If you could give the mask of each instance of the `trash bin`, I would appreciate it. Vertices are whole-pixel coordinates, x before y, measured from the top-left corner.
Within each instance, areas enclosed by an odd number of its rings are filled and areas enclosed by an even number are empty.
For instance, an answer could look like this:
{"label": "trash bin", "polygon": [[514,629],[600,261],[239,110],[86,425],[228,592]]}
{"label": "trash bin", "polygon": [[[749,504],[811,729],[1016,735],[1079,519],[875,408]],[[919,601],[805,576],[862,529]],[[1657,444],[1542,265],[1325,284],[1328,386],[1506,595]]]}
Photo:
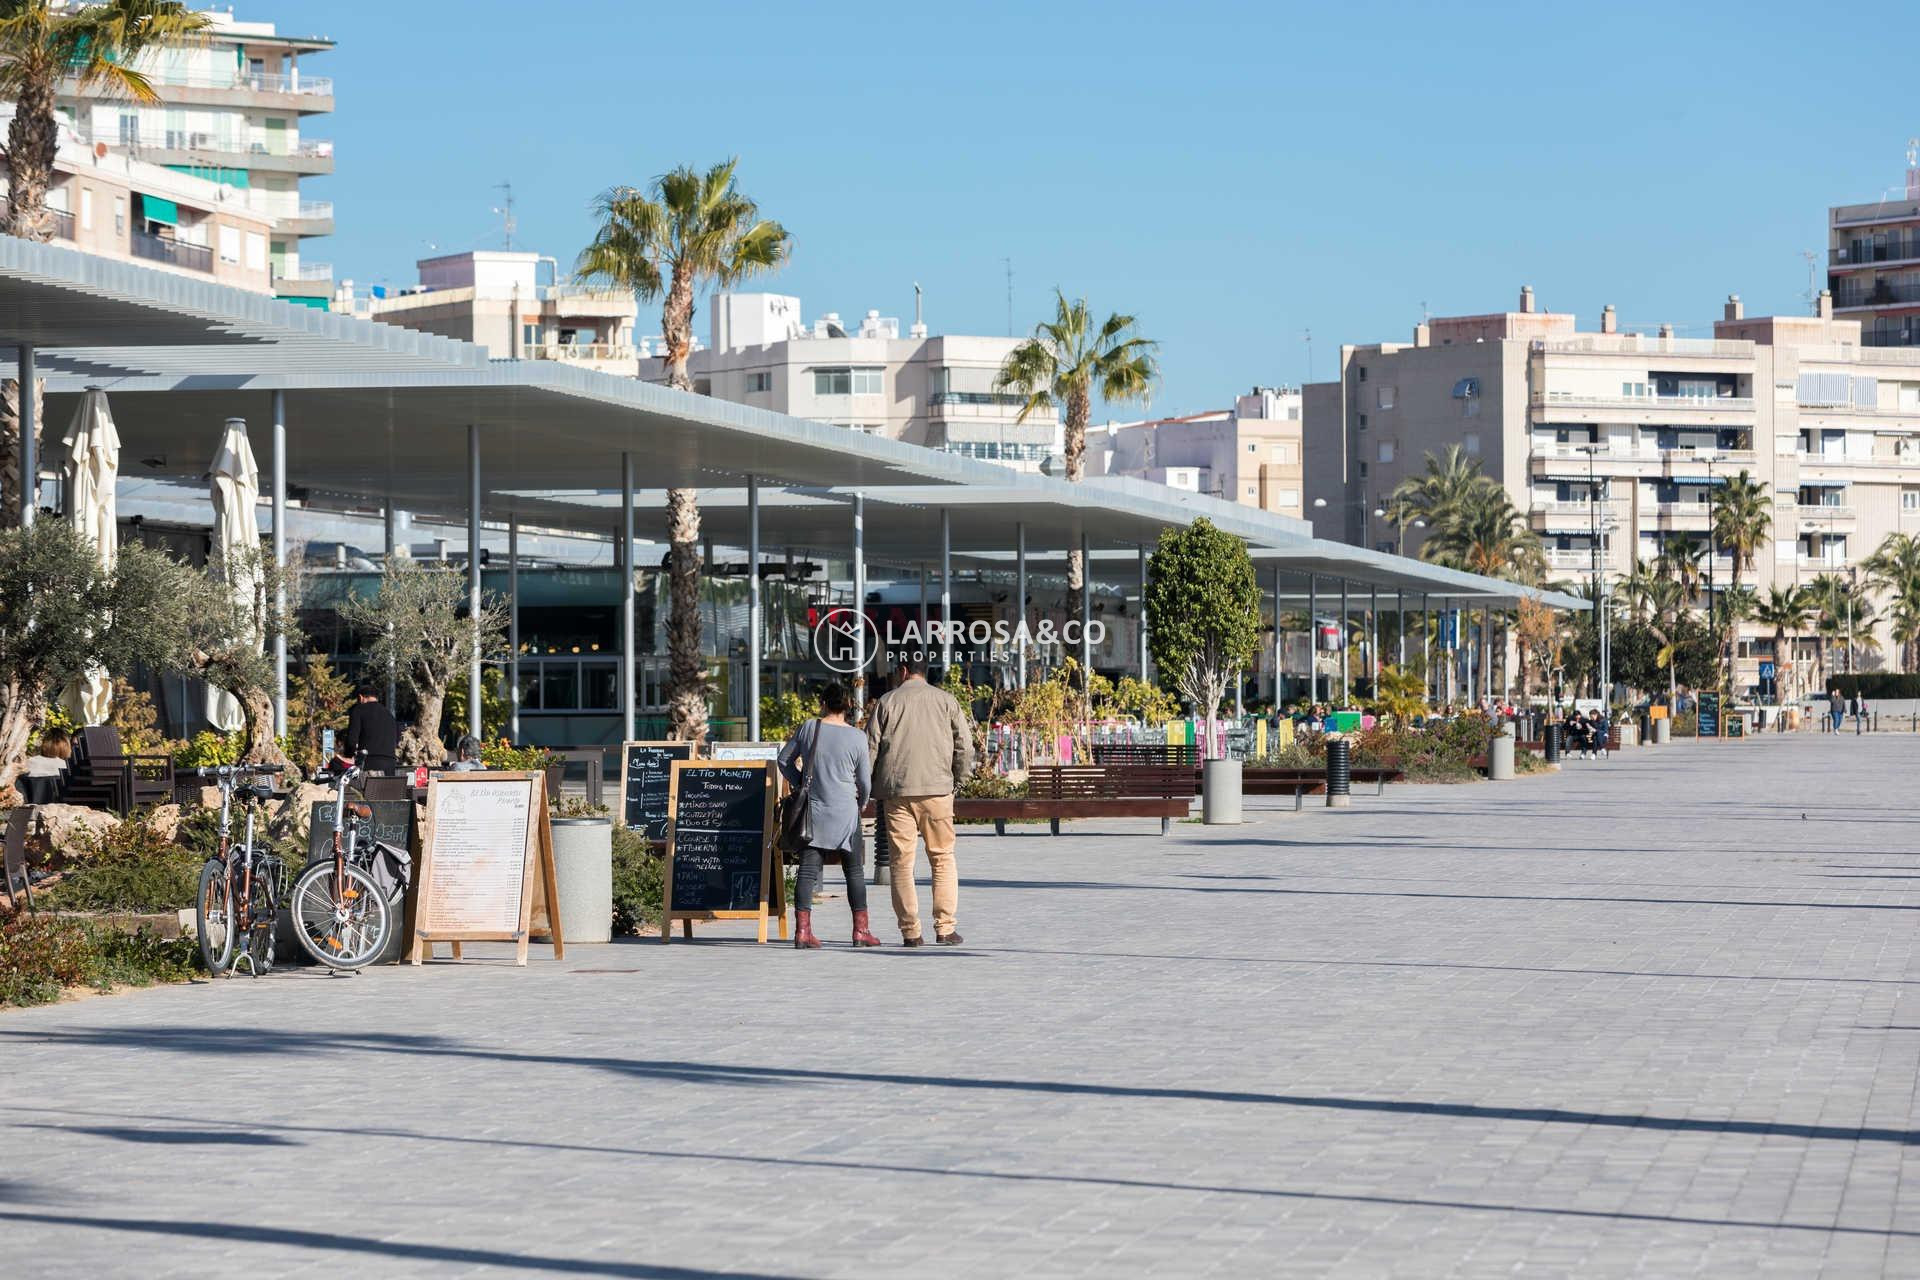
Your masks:
{"label": "trash bin", "polygon": [[588,818],[551,819],[559,915],[562,927],[562,941],[569,943],[610,943],[612,917],[611,818]]}
{"label": "trash bin", "polygon": [[1515,758],[1516,738],[1513,724],[1508,724],[1501,727],[1491,740],[1489,752],[1489,779],[1494,781],[1511,780],[1515,775]]}
{"label": "trash bin", "polygon": [[1663,717],[1653,721],[1654,732],[1653,741],[1656,745],[1667,744],[1670,740],[1672,721],[1670,717]]}
{"label": "trash bin", "polygon": [[1328,738],[1326,745],[1326,807],[1348,807],[1351,803],[1351,743],[1343,737]]}
{"label": "trash bin", "polygon": [[1203,790],[1202,801],[1203,823],[1209,825],[1238,824],[1242,822],[1242,762],[1237,759],[1226,758],[1205,761],[1203,767]]}
{"label": "trash bin", "polygon": [[1559,722],[1551,722],[1544,727],[1543,736],[1544,760],[1550,765],[1557,765],[1560,758],[1562,726]]}

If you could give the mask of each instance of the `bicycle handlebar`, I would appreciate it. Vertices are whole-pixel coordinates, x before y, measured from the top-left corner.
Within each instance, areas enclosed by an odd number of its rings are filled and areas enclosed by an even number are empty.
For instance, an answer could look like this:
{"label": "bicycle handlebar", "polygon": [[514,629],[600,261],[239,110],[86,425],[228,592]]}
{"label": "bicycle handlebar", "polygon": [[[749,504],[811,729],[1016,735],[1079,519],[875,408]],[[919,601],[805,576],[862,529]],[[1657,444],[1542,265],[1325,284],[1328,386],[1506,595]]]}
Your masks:
{"label": "bicycle handlebar", "polygon": [[284,766],[261,764],[239,764],[195,768],[192,772],[192,776],[203,778],[225,778],[249,775],[270,775],[284,772]]}

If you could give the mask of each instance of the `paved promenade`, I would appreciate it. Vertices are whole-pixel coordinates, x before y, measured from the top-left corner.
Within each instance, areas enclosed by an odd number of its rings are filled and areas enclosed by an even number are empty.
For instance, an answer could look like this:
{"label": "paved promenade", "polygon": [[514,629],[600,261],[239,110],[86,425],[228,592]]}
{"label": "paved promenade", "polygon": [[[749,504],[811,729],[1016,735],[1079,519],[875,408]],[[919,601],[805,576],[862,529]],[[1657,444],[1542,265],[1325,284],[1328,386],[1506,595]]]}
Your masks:
{"label": "paved promenade", "polygon": [[[824,1276],[1920,1276],[1920,738],[1840,736],[1652,749],[1496,787],[1397,787],[1345,811],[1262,809],[1242,828],[1080,823],[1093,834],[962,838],[964,950],[798,953],[742,943],[579,947],[567,961],[226,981],[0,1015],[0,1272],[23,1276],[554,1274],[625,1277]],[[829,940],[847,936],[842,903],[820,911]]]}

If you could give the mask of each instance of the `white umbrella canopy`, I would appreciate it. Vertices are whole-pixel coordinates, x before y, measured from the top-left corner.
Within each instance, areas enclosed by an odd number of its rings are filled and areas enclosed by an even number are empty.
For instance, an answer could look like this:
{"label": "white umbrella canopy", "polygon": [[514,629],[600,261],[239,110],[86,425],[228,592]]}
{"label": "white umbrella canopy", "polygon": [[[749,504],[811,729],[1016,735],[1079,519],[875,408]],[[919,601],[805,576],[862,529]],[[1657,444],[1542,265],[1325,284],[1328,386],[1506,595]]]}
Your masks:
{"label": "white umbrella canopy", "polygon": [[[93,543],[103,567],[111,570],[117,562],[117,508],[116,495],[120,442],[105,392],[93,387],[85,392],[63,442],[68,455],[65,471],[68,513],[73,526]],[[84,726],[105,723],[111,707],[112,681],[105,669],[95,665],[69,685],[62,698],[67,710]]]}
{"label": "white umbrella canopy", "polygon": [[[246,553],[257,552],[259,544],[257,508],[260,497],[259,471],[242,418],[227,419],[224,434],[210,471],[209,480],[214,513],[212,553],[225,563],[237,563]],[[240,701],[231,694],[210,686],[207,692],[207,718],[216,729],[231,731],[243,728],[244,720]],[[238,583],[235,592],[251,594],[245,583]]]}

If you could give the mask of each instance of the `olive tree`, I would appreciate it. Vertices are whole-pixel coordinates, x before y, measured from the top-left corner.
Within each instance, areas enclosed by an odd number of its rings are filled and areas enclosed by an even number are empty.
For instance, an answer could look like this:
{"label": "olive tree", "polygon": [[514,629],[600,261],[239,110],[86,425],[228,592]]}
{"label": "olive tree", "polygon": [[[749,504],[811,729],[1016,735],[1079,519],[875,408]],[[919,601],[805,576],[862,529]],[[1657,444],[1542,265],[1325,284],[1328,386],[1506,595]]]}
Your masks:
{"label": "olive tree", "polygon": [[1207,754],[1212,755],[1216,714],[1227,691],[1257,650],[1260,624],[1260,593],[1251,559],[1243,542],[1201,518],[1186,528],[1164,531],[1149,564],[1146,604],[1150,651],[1163,685],[1181,694],[1207,722]]}
{"label": "olive tree", "polygon": [[482,599],[478,618],[468,616],[465,578],[458,573],[424,567],[408,559],[392,558],[387,565],[375,598],[350,600],[340,608],[341,616],[361,634],[369,670],[389,670],[415,696],[417,708],[413,723],[402,735],[398,753],[403,764],[441,764],[446,754],[439,730],[449,686],[480,655],[500,644],[506,625],[506,612],[496,600]]}
{"label": "olive tree", "polygon": [[0,789],[11,784],[23,766],[27,742],[44,720],[50,695],[93,665],[123,675],[140,665],[158,671],[188,669],[196,629],[217,605],[209,580],[196,570],[158,551],[134,543],[121,548],[114,569],[103,568],[95,548],[66,522],[46,519],[30,527],[0,530]]}
{"label": "olive tree", "polygon": [[296,598],[291,576],[260,549],[250,548],[233,557],[213,559],[196,589],[203,599],[190,622],[184,667],[210,684],[231,693],[241,706],[243,743],[242,761],[291,766],[275,731],[273,693],[277,671],[264,643],[273,636],[290,630],[291,604],[284,609],[278,601]]}

